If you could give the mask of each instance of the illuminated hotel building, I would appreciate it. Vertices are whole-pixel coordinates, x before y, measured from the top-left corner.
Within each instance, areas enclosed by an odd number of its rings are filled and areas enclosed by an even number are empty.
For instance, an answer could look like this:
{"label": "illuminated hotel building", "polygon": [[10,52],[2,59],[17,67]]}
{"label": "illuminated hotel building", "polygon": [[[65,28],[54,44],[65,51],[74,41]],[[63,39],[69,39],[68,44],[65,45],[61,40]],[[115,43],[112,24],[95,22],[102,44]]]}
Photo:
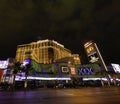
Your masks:
{"label": "illuminated hotel building", "polygon": [[19,45],[17,47],[16,56],[16,60],[22,63],[24,59],[30,58],[33,59],[39,63],[47,64],[52,63],[59,59],[61,59],[65,57],[70,57],[72,56],[71,51],[67,49],[61,44],[53,40],[49,40],[47,39],[45,40],[40,40],[36,42],[33,42],[29,44],[25,44]]}

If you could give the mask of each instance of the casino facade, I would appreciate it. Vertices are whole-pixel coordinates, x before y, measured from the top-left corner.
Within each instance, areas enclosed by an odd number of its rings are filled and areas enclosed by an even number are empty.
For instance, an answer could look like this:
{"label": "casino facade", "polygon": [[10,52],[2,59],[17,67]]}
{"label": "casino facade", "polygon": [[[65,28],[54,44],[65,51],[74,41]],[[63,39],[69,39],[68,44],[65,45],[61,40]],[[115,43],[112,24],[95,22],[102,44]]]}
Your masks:
{"label": "casino facade", "polygon": [[25,59],[29,58],[34,60],[38,62],[38,63],[49,64],[50,64],[56,61],[57,60],[62,59],[68,57],[73,57],[74,61],[75,59],[76,64],[80,64],[80,59],[78,54],[72,54],[72,52],[68,49],[64,47],[65,46],[61,44],[56,41],[52,40],[45,39],[47,40],[40,40],[36,42],[34,42],[27,44],[18,45],[17,47],[16,56],[16,60],[22,63]]}

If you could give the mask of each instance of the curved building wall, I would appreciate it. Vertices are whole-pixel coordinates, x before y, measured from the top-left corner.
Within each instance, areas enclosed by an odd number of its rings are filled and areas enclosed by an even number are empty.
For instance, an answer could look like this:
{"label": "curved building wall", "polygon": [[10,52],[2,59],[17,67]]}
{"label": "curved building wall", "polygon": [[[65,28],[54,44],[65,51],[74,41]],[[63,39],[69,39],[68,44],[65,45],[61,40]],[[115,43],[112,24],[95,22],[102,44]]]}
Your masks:
{"label": "curved building wall", "polygon": [[70,50],[69,50],[65,48],[64,47],[64,46],[53,40],[50,40],[46,39],[48,40],[43,40],[35,42],[33,42],[29,44],[18,45],[17,47],[16,56],[16,60],[22,62],[23,62],[24,59],[29,58],[33,59],[39,63],[43,63],[46,64],[46,63],[48,64],[54,62],[58,59],[60,59],[66,57],[70,57],[72,55]]}

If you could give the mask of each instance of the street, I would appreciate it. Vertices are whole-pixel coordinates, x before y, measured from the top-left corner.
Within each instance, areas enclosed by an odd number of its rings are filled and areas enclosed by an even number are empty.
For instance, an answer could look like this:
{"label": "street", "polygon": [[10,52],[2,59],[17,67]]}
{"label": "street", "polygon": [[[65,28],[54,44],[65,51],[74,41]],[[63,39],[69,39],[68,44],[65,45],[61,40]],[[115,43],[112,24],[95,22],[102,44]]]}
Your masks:
{"label": "street", "polygon": [[74,89],[69,89],[65,88],[61,89],[58,88],[54,89],[50,89],[44,88],[31,90],[23,91],[0,91],[0,104],[116,104],[120,103],[120,87],[85,87],[87,88],[83,87],[82,88]]}

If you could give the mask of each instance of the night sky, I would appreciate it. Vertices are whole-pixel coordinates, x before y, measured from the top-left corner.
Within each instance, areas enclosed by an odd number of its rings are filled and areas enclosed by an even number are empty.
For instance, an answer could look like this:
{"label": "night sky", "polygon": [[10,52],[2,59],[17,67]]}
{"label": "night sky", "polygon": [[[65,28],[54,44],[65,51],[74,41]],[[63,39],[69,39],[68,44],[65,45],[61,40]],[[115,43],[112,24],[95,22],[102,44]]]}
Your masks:
{"label": "night sky", "polygon": [[104,59],[107,64],[112,63],[116,63],[120,64],[120,0],[0,0],[0,60],[5,59],[9,57],[15,57],[17,46],[17,45],[21,44],[28,43],[39,40],[48,39],[52,39],[57,41],[62,44],[67,48],[71,50],[74,53],[78,53],[84,61],[86,59],[83,46],[84,42],[91,40],[94,40],[97,44],[102,55]]}

